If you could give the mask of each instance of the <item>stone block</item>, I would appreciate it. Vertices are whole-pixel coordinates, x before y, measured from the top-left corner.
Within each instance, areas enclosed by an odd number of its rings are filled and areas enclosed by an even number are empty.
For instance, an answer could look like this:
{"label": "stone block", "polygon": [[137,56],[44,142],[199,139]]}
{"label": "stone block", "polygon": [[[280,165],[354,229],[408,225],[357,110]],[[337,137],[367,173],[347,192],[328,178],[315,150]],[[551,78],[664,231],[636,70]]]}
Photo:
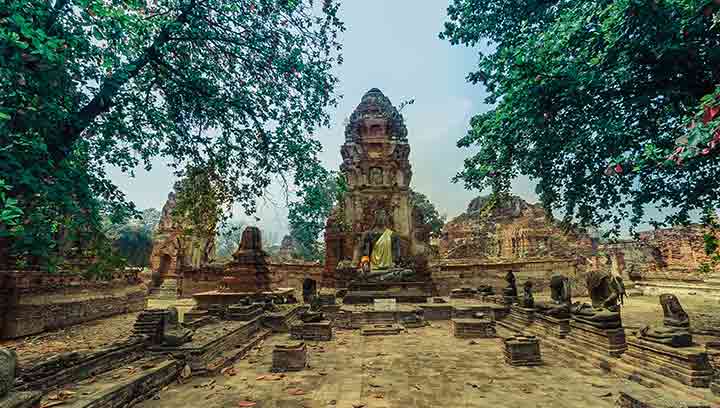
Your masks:
{"label": "stone block", "polygon": [[307,365],[307,347],[305,343],[297,343],[299,344],[281,345],[276,345],[273,351],[271,371],[275,372],[294,371],[302,371]]}
{"label": "stone block", "polygon": [[290,327],[290,335],[293,340],[329,341],[332,339],[332,325],[327,320],[322,322],[310,323],[302,323],[296,324]]}
{"label": "stone block", "polygon": [[504,340],[505,349],[504,350],[504,354],[505,362],[514,366],[533,366],[542,364],[540,346],[540,340],[533,336],[518,335]]}
{"label": "stone block", "polygon": [[454,319],[451,320],[451,332],[455,338],[491,338],[496,337],[495,321],[487,319]]}

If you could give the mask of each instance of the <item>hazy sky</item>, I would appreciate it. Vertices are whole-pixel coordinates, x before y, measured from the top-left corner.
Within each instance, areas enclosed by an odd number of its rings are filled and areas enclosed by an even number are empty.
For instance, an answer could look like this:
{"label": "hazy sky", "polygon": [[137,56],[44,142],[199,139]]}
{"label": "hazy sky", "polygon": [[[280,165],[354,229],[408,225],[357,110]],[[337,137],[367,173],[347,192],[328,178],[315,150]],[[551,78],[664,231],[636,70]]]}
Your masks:
{"label": "hazy sky", "polygon": [[[408,130],[408,137],[411,147],[410,161],[413,167],[412,188],[427,195],[440,211],[452,217],[464,211],[469,201],[480,192],[464,190],[463,185],[451,183],[450,179],[462,167],[463,159],[472,152],[456,148],[456,141],[466,132],[470,117],[489,108],[483,101],[485,96],[483,87],[469,84],[464,79],[477,65],[477,50],[459,46],[451,47],[449,43],[438,38],[446,17],[447,0],[344,0],[340,14],[347,27],[342,39],[344,62],[337,72],[341,81],[337,92],[343,96],[338,107],[330,111],[334,120],[332,128],[320,130],[316,136],[323,144],[322,160],[328,168],[338,169],[341,159],[339,148],[344,141],[343,121],[351,114],[365,92],[374,87],[379,88],[397,106],[404,100],[415,99],[415,103],[405,108],[403,112]],[[161,208],[174,181],[171,170],[157,161],[155,167],[149,172],[139,170],[135,179],[113,171],[112,178],[140,208]],[[259,226],[283,233],[287,230],[286,212],[282,196],[278,195],[274,204],[265,204],[259,212]],[[536,197],[526,181],[517,181],[514,191],[527,200],[535,201]]]}

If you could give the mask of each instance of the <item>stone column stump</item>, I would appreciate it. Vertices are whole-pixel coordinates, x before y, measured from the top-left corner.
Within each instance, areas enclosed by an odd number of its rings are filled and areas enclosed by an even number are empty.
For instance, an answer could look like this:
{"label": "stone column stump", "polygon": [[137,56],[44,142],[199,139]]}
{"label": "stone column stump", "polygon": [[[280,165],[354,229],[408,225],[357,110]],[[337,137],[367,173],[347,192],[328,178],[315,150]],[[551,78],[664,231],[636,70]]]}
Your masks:
{"label": "stone column stump", "polygon": [[505,349],[504,352],[505,362],[513,366],[533,366],[542,364],[539,340],[534,336],[517,335],[504,340]]}
{"label": "stone column stump", "polygon": [[307,365],[307,347],[305,343],[295,343],[297,344],[280,345],[276,345],[273,351],[272,365],[271,372],[300,371],[304,369]]}

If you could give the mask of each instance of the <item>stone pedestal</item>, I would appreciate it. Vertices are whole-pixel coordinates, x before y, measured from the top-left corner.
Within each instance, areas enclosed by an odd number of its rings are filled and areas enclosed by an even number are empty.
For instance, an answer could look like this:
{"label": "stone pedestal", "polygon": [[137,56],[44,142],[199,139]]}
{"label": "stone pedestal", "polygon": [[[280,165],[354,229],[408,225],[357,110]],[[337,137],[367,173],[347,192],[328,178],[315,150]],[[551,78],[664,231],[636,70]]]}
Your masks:
{"label": "stone pedestal", "polygon": [[307,365],[307,347],[305,343],[298,343],[300,344],[284,345],[276,345],[273,351],[272,364],[271,371],[275,372],[294,371],[302,371]]}
{"label": "stone pedestal", "polygon": [[451,319],[451,332],[454,337],[459,338],[492,338],[496,337],[495,322],[489,319]]}
{"label": "stone pedestal", "polygon": [[504,352],[505,362],[514,366],[533,366],[542,364],[539,340],[533,336],[514,336],[504,340],[505,347]]}
{"label": "stone pedestal", "polygon": [[576,346],[587,350],[596,352],[614,357],[618,357],[624,353],[627,347],[624,328],[622,327],[615,329],[602,329],[574,320],[570,320],[570,332],[566,337],[566,341],[574,342]]}
{"label": "stone pedestal", "polygon": [[534,316],[534,323],[531,331],[537,335],[554,337],[562,339],[566,337],[570,331],[570,319],[568,318],[562,319],[537,313]]}
{"label": "stone pedestal", "polygon": [[713,370],[709,362],[708,356],[703,347],[690,347],[676,348],[630,336],[627,341],[627,349],[622,358],[626,362],[637,367],[640,373],[644,370],[648,370],[657,374],[671,378],[689,386],[708,388],[713,376]]}
{"label": "stone pedestal", "polygon": [[321,321],[323,322],[307,323],[300,323],[290,326],[290,335],[292,339],[297,340],[326,341],[330,341],[332,338],[332,325],[327,321]]}

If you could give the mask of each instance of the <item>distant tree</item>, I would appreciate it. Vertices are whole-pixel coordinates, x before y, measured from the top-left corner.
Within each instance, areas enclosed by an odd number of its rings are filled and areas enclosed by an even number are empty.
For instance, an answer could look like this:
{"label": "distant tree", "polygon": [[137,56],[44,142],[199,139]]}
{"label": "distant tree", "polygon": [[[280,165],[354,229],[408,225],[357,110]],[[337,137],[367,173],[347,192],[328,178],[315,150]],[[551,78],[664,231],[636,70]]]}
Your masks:
{"label": "distant tree", "polygon": [[216,239],[216,251],[218,259],[230,259],[237,250],[240,244],[243,231],[247,225],[244,221],[236,220],[230,220],[223,225],[219,230]]}
{"label": "distant tree", "polygon": [[346,180],[341,174],[327,170],[318,166],[312,177],[315,183],[309,184],[298,192],[298,201],[290,203],[288,216],[290,228],[290,234],[297,244],[297,256],[307,260],[320,260],[324,258],[324,245],[319,241],[327,220],[336,204],[340,202],[347,189]]}
{"label": "distant tree", "polygon": [[720,90],[720,2],[711,0],[608,0],[594,1],[529,0],[517,1],[491,0],[454,0],[448,10],[449,19],[441,36],[454,44],[476,45],[488,43],[487,51],[481,51],[479,70],[468,75],[469,82],[484,84],[490,95],[487,101],[495,107],[472,118],[468,134],[457,142],[459,147],[472,147],[476,153],[465,161],[464,169],[455,178],[471,189],[491,188],[497,192],[509,190],[511,181],[521,173],[537,181],[537,192],[546,209],[558,211],[566,222],[598,226],[609,223],[616,232],[622,219],[636,225],[643,219],[647,205],[676,210],[664,221],[673,223],[687,221],[690,210],[720,206],[720,159]]}
{"label": "distant tree", "polygon": [[153,246],[153,233],[161,217],[161,212],[153,207],[142,211],[138,216],[122,224],[113,224],[108,227],[106,234],[110,240],[114,254],[124,259],[127,265],[132,266],[143,267],[148,266]]}
{"label": "distant tree", "polygon": [[[333,0],[324,0],[320,5],[311,0],[137,0],[115,1],[87,0],[7,0],[0,9],[0,178],[3,182],[6,207],[19,208],[22,219],[2,217],[0,252],[19,262],[51,265],[57,257],[69,256],[69,251],[100,254],[95,247],[104,242],[101,225],[106,217],[119,224],[137,210],[104,174],[109,165],[131,173],[138,164],[149,168],[153,156],[167,157],[179,173],[193,174],[201,168],[217,193],[217,211],[227,211],[231,204],[240,203],[249,214],[274,177],[291,175],[299,186],[307,182],[305,168],[314,165],[320,143],[309,137],[317,127],[330,124],[325,108],[335,104],[333,67],[340,61],[338,35],[344,28],[337,15],[339,5]],[[196,204],[202,197],[190,191],[182,198]]]}
{"label": "distant tree", "polygon": [[446,219],[445,215],[441,216],[432,202],[424,194],[411,190],[410,202],[412,205],[420,215],[422,223],[430,227],[430,232],[432,236],[439,236],[445,223]]}

